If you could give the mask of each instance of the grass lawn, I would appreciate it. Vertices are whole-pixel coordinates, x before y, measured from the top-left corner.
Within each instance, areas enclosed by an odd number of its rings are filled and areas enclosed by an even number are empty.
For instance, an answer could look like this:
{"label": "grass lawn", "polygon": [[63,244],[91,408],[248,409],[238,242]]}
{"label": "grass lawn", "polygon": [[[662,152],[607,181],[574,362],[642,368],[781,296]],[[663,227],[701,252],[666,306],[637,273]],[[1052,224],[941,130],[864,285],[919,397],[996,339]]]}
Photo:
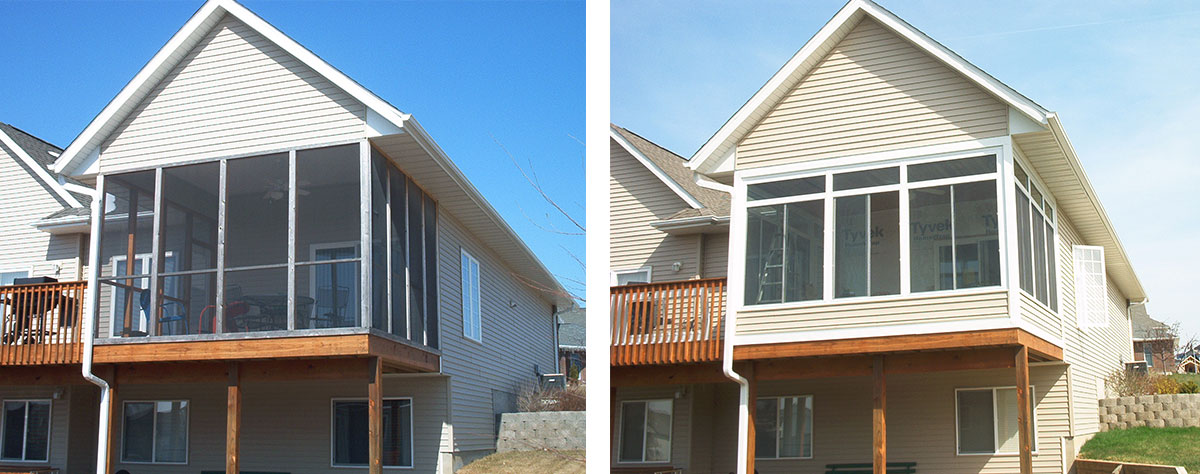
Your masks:
{"label": "grass lawn", "polygon": [[1174,374],[1169,376],[1181,383],[1188,381],[1196,382],[1200,386],[1200,374]]}
{"label": "grass lawn", "polygon": [[583,474],[585,470],[585,455],[583,450],[577,451],[527,451],[500,453],[491,455],[478,460],[459,470],[458,474],[524,474],[528,473],[545,474]]}
{"label": "grass lawn", "polygon": [[1084,445],[1080,453],[1081,458],[1100,460],[1122,461],[1183,466],[1190,472],[1200,472],[1200,428],[1161,428],[1140,427],[1136,428],[1099,433]]}

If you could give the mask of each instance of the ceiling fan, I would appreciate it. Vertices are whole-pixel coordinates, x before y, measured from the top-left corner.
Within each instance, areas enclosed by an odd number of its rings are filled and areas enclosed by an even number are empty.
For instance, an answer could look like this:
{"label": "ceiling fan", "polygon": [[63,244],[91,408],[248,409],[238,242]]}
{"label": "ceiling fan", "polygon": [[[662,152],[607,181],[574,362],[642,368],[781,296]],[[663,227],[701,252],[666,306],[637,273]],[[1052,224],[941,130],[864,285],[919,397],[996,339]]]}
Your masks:
{"label": "ceiling fan", "polygon": [[[266,184],[264,193],[262,199],[270,201],[274,201],[286,199],[287,195],[287,184],[286,180],[280,179],[275,179]],[[310,192],[302,188],[311,184],[311,183],[305,180],[299,180],[297,183],[297,189],[296,191],[298,196],[308,196]]]}

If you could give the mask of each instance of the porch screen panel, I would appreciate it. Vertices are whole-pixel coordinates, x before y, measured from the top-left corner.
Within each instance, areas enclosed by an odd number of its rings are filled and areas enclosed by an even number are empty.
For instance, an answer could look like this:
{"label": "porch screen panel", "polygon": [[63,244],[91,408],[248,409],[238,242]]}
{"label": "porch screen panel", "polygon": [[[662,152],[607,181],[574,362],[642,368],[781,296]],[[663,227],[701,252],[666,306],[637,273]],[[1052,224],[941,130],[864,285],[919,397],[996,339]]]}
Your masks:
{"label": "porch screen panel", "polygon": [[869,198],[871,211],[869,228],[867,234],[870,244],[870,295],[885,295],[900,294],[900,270],[899,209],[899,192],[873,193]]}
{"label": "porch screen panel", "polygon": [[747,238],[745,300],[746,305],[770,303],[778,303],[782,301],[783,256],[783,205],[748,208],[747,213]]}
{"label": "porch screen panel", "polygon": [[821,299],[823,294],[824,220],[824,208],[823,201],[798,202],[785,205],[784,250],[784,276],[783,299],[788,302]]}
{"label": "porch screen panel", "polygon": [[[230,268],[273,264],[287,265],[289,182],[288,153],[279,153],[262,156],[228,160],[226,182],[225,267]],[[286,285],[281,287],[261,288],[255,290],[286,293]]]}
{"label": "porch screen panel", "polygon": [[956,289],[995,286],[1000,285],[1000,264],[996,184],[993,180],[953,185],[953,227],[955,247],[955,285]]}
{"label": "porch screen panel", "polygon": [[[154,316],[159,326],[157,335],[194,334],[213,331],[212,321],[216,300],[217,231],[219,196],[219,162],[163,168],[162,176],[162,253],[155,258],[159,261],[161,300]],[[173,275],[173,272],[198,272],[202,272]]]}
{"label": "porch screen panel", "polygon": [[867,224],[867,195],[838,197],[834,200],[835,216],[835,297],[867,296],[868,269]]}
{"label": "porch screen panel", "polygon": [[423,193],[410,178],[407,184],[408,198],[408,210],[409,266],[408,270],[409,276],[409,315],[410,339],[419,342],[424,342],[425,330],[424,324],[425,318],[425,249],[423,239]]}
{"label": "porch screen panel", "polygon": [[101,299],[100,314],[111,317],[109,329],[112,335],[146,334],[149,327],[150,309],[148,304],[143,304],[142,295],[149,289],[152,254],[155,189],[155,170],[105,176],[104,218],[101,227],[100,258],[101,269],[100,292]]}
{"label": "porch screen panel", "polygon": [[898,294],[900,274],[899,260],[900,254],[899,229],[899,192],[883,192],[866,195],[839,197],[835,199],[835,297],[845,297]]}
{"label": "porch screen panel", "polygon": [[1032,210],[1033,249],[1034,275],[1035,284],[1034,286],[1036,298],[1043,303],[1048,304],[1047,262],[1046,261],[1047,257],[1045,236],[1044,217],[1036,208]]}
{"label": "porch screen panel", "polygon": [[953,289],[954,282],[953,245],[953,231],[951,223],[951,191],[949,185],[910,190],[909,194],[911,291],[918,292]]}
{"label": "porch screen panel", "polygon": [[391,333],[401,337],[408,337],[407,304],[407,264],[406,203],[407,193],[405,184],[406,178],[396,167],[390,167],[389,173],[391,225],[391,233],[389,254],[391,261],[391,285],[390,292],[392,312],[390,316],[391,320]]}
{"label": "porch screen panel", "polygon": [[371,155],[371,240],[372,253],[370,265],[371,273],[371,291],[372,305],[371,326],[387,332],[389,315],[388,308],[387,261],[387,237],[388,159],[372,148]]}
{"label": "porch screen panel", "polygon": [[[360,178],[358,164],[358,145],[342,145],[333,147],[296,151],[296,261],[300,263],[316,261],[315,249],[333,244],[357,243],[361,238],[359,203]],[[230,174],[233,174],[234,161],[230,161]]]}
{"label": "porch screen panel", "polygon": [[1030,294],[1034,295],[1034,281],[1033,248],[1029,198],[1017,187],[1016,192],[1016,205],[1018,252],[1020,284],[1020,288]]}
{"label": "porch screen panel", "polygon": [[424,195],[424,242],[426,250],[425,255],[426,284],[425,288],[426,314],[425,312],[426,345],[437,349],[439,336],[438,311],[439,301],[438,294],[439,282],[437,270],[439,252],[437,242],[437,213],[436,204],[429,195]]}

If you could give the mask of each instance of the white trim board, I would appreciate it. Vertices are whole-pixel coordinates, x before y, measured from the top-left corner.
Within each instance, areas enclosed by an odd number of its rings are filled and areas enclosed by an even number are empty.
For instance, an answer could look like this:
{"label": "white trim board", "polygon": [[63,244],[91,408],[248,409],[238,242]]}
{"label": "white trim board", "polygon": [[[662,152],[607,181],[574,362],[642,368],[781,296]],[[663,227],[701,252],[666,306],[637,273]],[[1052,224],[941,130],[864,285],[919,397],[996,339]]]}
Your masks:
{"label": "white trim board", "polygon": [[1048,128],[1048,117],[1053,114],[975,66],[871,0],[851,0],[826,24],[695,153],[687,163],[690,168],[703,173],[712,172],[733,156],[731,150],[749,130],[776,102],[802,79],[824,56],[829,48],[838,42],[864,17],[870,17],[1002,101],[1038,125]]}
{"label": "white trim board", "polygon": [[6,133],[0,128],[0,143],[2,143],[14,153],[16,158],[22,161],[37,177],[50,187],[50,189],[72,207],[82,207],[82,204],[61,184],[52,176]]}
{"label": "white trim board", "polygon": [[609,135],[611,139],[615,141],[632,156],[645,167],[655,176],[691,207],[694,209],[700,209],[704,207],[698,200],[685,190],[675,181],[665,174],[663,170],[650,160],[639,150],[635,147],[619,132],[614,128],[610,127]]}

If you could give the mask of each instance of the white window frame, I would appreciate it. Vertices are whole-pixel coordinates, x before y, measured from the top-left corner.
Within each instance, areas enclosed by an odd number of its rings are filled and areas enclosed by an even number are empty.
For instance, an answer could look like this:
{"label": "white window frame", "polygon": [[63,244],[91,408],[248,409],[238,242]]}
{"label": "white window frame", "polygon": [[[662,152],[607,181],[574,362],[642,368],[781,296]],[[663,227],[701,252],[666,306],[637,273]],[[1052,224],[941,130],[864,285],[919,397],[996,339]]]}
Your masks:
{"label": "white window frame", "polygon": [[640,273],[645,273],[647,282],[648,283],[652,282],[652,266],[647,265],[637,268],[627,268],[610,270],[610,286],[618,286],[619,276]]}
{"label": "white window frame", "polygon": [[[1031,166],[1020,155],[1013,153],[1013,160],[1014,165],[1008,174],[1018,190],[1043,214],[1043,224],[1049,223],[1054,230],[1054,239],[1046,239],[1045,243],[1053,253],[1047,252],[1046,278],[1048,282],[1054,282],[1058,309],[1053,309],[1046,303],[1041,302],[1035,295],[1023,290],[1020,284],[1020,271],[1019,250],[1014,248],[1012,253],[1015,264],[1015,270],[1014,275],[1017,281],[1013,287],[1027,295],[1033,301],[1046,311],[1057,316],[1061,316],[1063,283],[1061,277],[1061,261],[1059,257],[1059,246],[1060,232],[1058,224],[1060,209],[1055,199],[1048,191],[1046,186],[1036,174]],[[1043,201],[1049,203],[1053,209],[1051,218],[1046,219],[1044,206],[1038,203],[1034,203],[1031,192],[1026,185],[1017,181],[1015,171],[1018,165],[1028,176],[1031,184],[1037,187],[1042,193]],[[1051,259],[1053,259],[1054,275],[1050,274]],[[1016,194],[1012,199],[1016,207]],[[1014,236],[1019,226],[1013,229]],[[1032,249],[1033,236],[1030,236]]]}
{"label": "white window frame", "polygon": [[[192,413],[192,404],[190,399],[166,399],[162,400],[122,400],[121,419],[120,462],[124,464],[145,465],[188,465],[190,460],[191,426],[190,418]],[[186,403],[184,457],[184,462],[168,462],[156,461],[157,455],[157,420],[158,412],[154,409],[154,418],[152,422],[151,449],[151,461],[129,461],[125,459],[124,447],[127,441],[126,436],[126,418],[125,414],[127,406],[132,403]]]}
{"label": "white window frame", "polygon": [[[1076,318],[1077,327],[1085,331],[1096,328],[1105,328],[1109,326],[1109,318],[1107,312],[1108,290],[1106,257],[1104,246],[1074,245],[1072,254],[1073,260]],[[1101,322],[1094,322],[1089,319],[1089,315],[1082,311],[1080,302],[1086,298],[1086,292],[1081,290],[1081,279],[1082,275],[1079,268],[1081,262],[1078,255],[1081,250],[1098,251],[1100,255],[1101,275],[1101,291],[1102,299],[1099,303],[1101,307]]]}
{"label": "white window frame", "polygon": [[[933,152],[929,147],[886,153],[888,159],[874,158],[877,154],[834,160],[835,164],[823,167],[803,168],[810,165],[783,165],[735,174],[732,235],[738,232],[740,241],[730,249],[730,273],[736,272],[736,284],[731,278],[730,295],[737,291],[738,297],[729,299],[733,309],[748,308],[759,310],[802,308],[840,303],[868,302],[995,292],[1009,287],[1010,252],[1007,238],[1010,191],[1005,189],[1009,182],[1005,175],[1011,176],[1011,149],[1002,142],[992,141],[959,151]],[[909,190],[993,180],[996,187],[1000,281],[998,285],[972,288],[911,292],[909,206]],[[745,234],[749,208],[817,200],[824,200],[825,212],[822,298],[813,300],[749,305],[744,305],[746,248]],[[834,293],[835,226],[833,202],[835,198],[891,191],[899,191],[900,290],[899,294],[835,298]],[[958,177],[908,182],[908,166],[976,157],[994,154],[996,161],[996,172]],[[826,176],[825,192],[748,201],[748,187],[752,185],[811,177]],[[900,167],[900,184],[832,191],[832,175],[891,167]]]}
{"label": "white window frame", "polygon": [[[482,264],[465,249],[460,249],[460,283],[462,300],[462,311],[463,337],[481,343],[483,342],[482,334],[481,281]],[[474,275],[469,274],[469,268],[474,268]]]}
{"label": "white window frame", "polygon": [[[25,403],[25,424],[23,432],[22,447],[22,459],[13,459],[1,458],[0,462],[9,463],[47,463],[51,458],[51,454],[53,447],[53,440],[52,436],[53,428],[53,419],[54,404],[52,399],[5,399],[0,402],[0,430],[6,425],[6,418],[7,410],[3,410],[3,404],[11,403]],[[30,403],[47,403],[49,407],[48,418],[49,422],[46,430],[47,442],[46,459],[27,459],[27,446],[29,430],[29,419],[28,415]],[[0,436],[0,449],[3,448],[3,438]]]}
{"label": "white window frame", "polygon": [[[673,457],[673,441],[675,416],[674,407],[674,399],[670,398],[652,398],[650,399],[642,399],[620,400],[620,406],[616,448],[614,451],[616,454],[616,463],[626,465],[651,465],[670,464]],[[667,439],[668,451],[667,459],[663,461],[646,461],[646,441],[648,437],[646,434],[646,420],[648,420],[649,403],[667,401],[671,407],[671,411],[670,428]],[[624,432],[623,428],[625,421],[624,415],[627,403],[645,403],[642,431],[643,432],[642,461],[623,461],[621,454],[621,438]]]}
{"label": "white window frame", "polygon": [[[330,402],[330,468],[337,468],[362,469],[370,465],[361,465],[339,464],[335,462],[336,458],[336,407],[338,402],[355,402],[368,403],[368,398],[341,397],[343,398],[332,398]],[[408,400],[410,412],[409,432],[410,458],[412,465],[408,466],[393,466],[383,465],[384,469],[414,469],[415,464],[415,448],[414,427],[416,419],[415,403],[413,397],[409,396],[400,397],[383,397],[382,401],[399,401]]]}
{"label": "white window frame", "polygon": [[[756,398],[755,403],[758,400],[773,399],[777,400],[776,421],[778,429],[776,436],[776,452],[774,457],[758,457],[755,449],[754,455],[756,460],[794,460],[813,459],[815,455],[815,445],[814,440],[816,432],[814,422],[816,409],[814,396],[810,394],[805,395],[788,395],[761,397]],[[782,457],[779,455],[780,443],[783,432],[782,427],[781,412],[783,400],[792,398],[807,399],[812,400],[813,407],[808,422],[811,427],[813,436],[807,438],[810,456],[800,456]],[[751,420],[752,424],[756,420]]]}
{"label": "white window frame", "polygon": [[[109,330],[111,337],[121,337],[118,326],[112,323],[117,320],[116,305],[111,303],[116,301],[119,287],[110,285],[108,289],[109,295]],[[146,253],[135,254],[134,258],[145,268],[150,268],[153,264],[153,253],[148,252]],[[127,261],[127,255],[115,255],[110,258],[109,267],[114,274],[117,270],[117,263]],[[145,279],[147,284],[143,291],[150,291],[151,272],[141,274],[134,274],[128,279],[138,280]],[[114,275],[102,277],[102,280],[111,281],[120,281],[122,275]],[[164,254],[165,259],[170,259],[174,258],[174,251],[166,251]],[[140,315],[135,315],[135,318],[140,317]],[[128,263],[126,272],[128,272]]]}
{"label": "white window frame", "polygon": [[0,268],[0,275],[5,274],[9,274],[24,273],[24,277],[15,277],[18,278],[29,278],[32,274],[32,265],[31,265],[22,270],[18,269],[14,269],[10,270]]}
{"label": "white window frame", "polygon": [[[1016,389],[1016,385],[1011,386],[969,387],[955,388],[955,402],[954,406],[955,420],[955,450],[957,456],[1020,456],[1020,448],[1015,452],[1000,452],[999,422],[996,407],[997,391],[1002,390]],[[960,446],[959,393],[966,391],[984,391],[990,389],[992,396],[993,433],[993,453],[963,453]],[[1032,406],[1031,412],[1032,416],[1030,421],[1032,433],[1031,434],[1032,454],[1039,454],[1037,420],[1036,385],[1030,384],[1028,389],[1030,402]]]}

